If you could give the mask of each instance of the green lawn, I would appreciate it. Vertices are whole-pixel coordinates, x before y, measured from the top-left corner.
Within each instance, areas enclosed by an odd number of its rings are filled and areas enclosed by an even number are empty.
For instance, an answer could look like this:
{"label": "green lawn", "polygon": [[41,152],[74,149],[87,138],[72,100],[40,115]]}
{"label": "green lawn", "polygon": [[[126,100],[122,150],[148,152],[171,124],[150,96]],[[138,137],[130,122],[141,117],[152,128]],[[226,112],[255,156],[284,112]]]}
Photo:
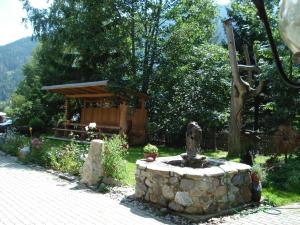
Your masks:
{"label": "green lawn", "polygon": [[[138,159],[140,159],[144,158],[143,153],[143,148],[141,147],[130,147],[128,151],[128,156],[127,154],[126,160],[128,161],[127,168],[128,172],[128,176],[125,181],[126,184],[129,185],[134,185],[135,183],[135,172],[136,166],[135,164]],[[164,156],[171,156],[180,154],[186,151],[184,149],[174,148],[162,147],[158,147],[159,149],[159,156],[163,157]]]}

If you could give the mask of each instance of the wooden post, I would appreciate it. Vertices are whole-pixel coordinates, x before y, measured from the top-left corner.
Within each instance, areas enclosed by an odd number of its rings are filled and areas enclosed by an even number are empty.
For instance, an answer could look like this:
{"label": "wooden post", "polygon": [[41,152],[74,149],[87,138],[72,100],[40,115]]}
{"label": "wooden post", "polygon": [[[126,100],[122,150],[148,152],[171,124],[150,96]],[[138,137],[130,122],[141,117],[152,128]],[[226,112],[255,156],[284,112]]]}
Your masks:
{"label": "wooden post", "polygon": [[[262,91],[263,81],[261,81],[256,89],[251,88],[249,83],[244,81],[239,74],[239,69],[237,61],[236,50],[234,35],[230,18],[224,22],[227,37],[229,53],[230,61],[232,72],[232,82],[231,97],[230,120],[229,126],[228,145],[228,156],[240,156],[245,154],[241,152],[241,140],[242,114],[244,103],[244,99],[246,96],[248,94],[256,96]],[[246,67],[250,70],[257,70],[256,66],[247,65]]]}
{"label": "wooden post", "polygon": [[69,115],[68,108],[68,104],[69,106],[68,102],[68,98],[65,98],[64,109],[65,110],[64,114],[65,122],[67,122],[68,118],[68,113]]}
{"label": "wooden post", "polygon": [[120,107],[120,121],[119,125],[121,129],[120,130],[120,134],[126,134],[128,126],[127,121],[127,111],[128,107],[125,102],[122,102],[119,107]]}
{"label": "wooden post", "polygon": [[232,80],[231,97],[230,120],[229,124],[228,147],[228,155],[233,156],[239,156],[241,148],[240,137],[240,132],[242,123],[242,119],[243,99],[245,91],[242,85],[241,85],[237,62],[236,51],[234,36],[232,27],[231,20],[226,20],[224,23],[227,36],[228,45],[230,61],[232,72]]}
{"label": "wooden post", "polygon": [[82,115],[81,122],[83,125],[85,123],[85,119],[86,107],[86,100],[84,97],[83,102],[83,106],[82,113],[81,117]]}

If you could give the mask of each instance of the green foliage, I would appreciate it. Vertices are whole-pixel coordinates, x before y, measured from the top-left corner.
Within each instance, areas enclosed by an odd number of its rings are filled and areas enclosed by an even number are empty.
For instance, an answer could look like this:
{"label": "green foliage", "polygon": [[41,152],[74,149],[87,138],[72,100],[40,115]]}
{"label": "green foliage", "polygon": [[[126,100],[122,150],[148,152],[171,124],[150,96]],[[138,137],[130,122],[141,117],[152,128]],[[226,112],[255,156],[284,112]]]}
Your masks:
{"label": "green foliage", "polygon": [[269,188],[275,187],[279,190],[283,191],[287,191],[294,192],[300,194],[299,188],[300,184],[300,162],[299,158],[295,157],[290,157],[287,162],[288,163],[282,163],[278,166],[276,166],[272,169],[273,170],[268,172],[266,179],[266,187]]}
{"label": "green foliage", "polygon": [[[261,70],[260,79],[266,80],[264,91],[262,96],[256,98],[256,108],[259,109],[260,123],[259,129],[268,132],[276,130],[280,124],[287,122],[292,122],[299,113],[300,100],[299,95],[297,90],[287,87],[282,81],[276,69],[272,55],[271,49],[269,45],[266,33],[264,31],[263,23],[257,18],[257,10],[251,1],[245,0],[238,0],[233,2],[228,14],[233,18],[235,26],[234,27],[237,49],[241,56],[240,61],[246,62],[243,56],[242,44],[246,44],[249,48],[250,53],[255,53],[257,61],[257,64]],[[299,73],[299,67],[292,65],[290,51],[283,45],[278,28],[278,9],[279,0],[274,1],[265,1],[267,12],[275,41],[278,47],[279,54],[286,72],[291,79],[296,79],[296,77]],[[253,100],[250,98],[248,105],[245,106],[245,119],[248,117],[247,124],[244,126],[252,129],[253,125],[251,120],[253,113]],[[256,84],[258,79],[254,78]],[[254,58],[250,60],[254,63]]]}
{"label": "green foliage", "polygon": [[[196,120],[201,123],[210,122],[209,127],[223,127],[227,118],[227,109],[225,105],[229,95],[228,65],[227,52],[221,47],[209,44],[215,29],[216,8],[211,0],[181,1],[120,1],[106,2],[93,0],[75,1],[54,1],[50,8],[46,10],[40,10],[32,8],[27,0],[22,0],[23,4],[28,13],[28,19],[33,25],[35,34],[41,43],[32,60],[24,69],[25,79],[18,90],[18,94],[25,96],[27,101],[33,107],[27,111],[32,114],[37,103],[43,104],[43,110],[38,114],[43,121],[53,124],[53,117],[60,111],[63,104],[62,98],[52,94],[44,93],[39,90],[42,85],[106,79],[111,80],[111,86],[116,91],[125,86],[151,94],[151,100],[149,104],[151,127],[153,132],[179,134],[185,126],[189,120]],[[176,113],[180,115],[175,127],[170,124],[176,120]],[[213,103],[217,99],[219,103]]]}
{"label": "green foliage", "polygon": [[40,131],[45,129],[45,125],[44,121],[37,117],[32,118],[29,122],[29,127],[32,127],[33,131]]}
{"label": "green foliage", "polygon": [[125,137],[120,135],[115,135],[110,139],[105,139],[106,145],[105,149],[102,155],[102,162],[104,170],[106,176],[114,178],[118,180],[124,180],[127,174],[125,157],[127,153],[127,148],[128,146]]}
{"label": "green foliage", "polygon": [[253,165],[252,169],[252,173],[256,174],[256,175],[259,179],[260,181],[264,181],[266,177],[266,172],[263,167],[259,164],[258,165],[257,163]]}
{"label": "green foliage", "polygon": [[109,190],[109,186],[104,183],[99,183],[98,188],[97,186],[97,191],[101,193],[105,193],[109,192],[110,188]]}
{"label": "green foliage", "polygon": [[[195,48],[186,55],[182,55],[177,58],[170,60],[170,64],[161,65],[164,67],[162,73],[156,77],[155,83],[152,87],[151,92],[151,98],[149,103],[150,119],[150,133],[158,133],[179,134],[184,131],[186,126],[189,121],[196,121],[201,125],[203,129],[210,128],[215,128],[222,129],[226,125],[228,116],[230,96],[230,89],[231,85],[230,72],[227,56],[227,51],[222,47],[206,43]],[[180,65],[175,65],[180,61]]]}
{"label": "green foliage", "polygon": [[148,144],[145,146],[143,148],[144,153],[158,153],[158,149],[157,146],[153,145],[149,143],[150,144]]}
{"label": "green foliage", "polygon": [[79,175],[79,170],[82,166],[84,162],[84,156],[87,152],[88,151],[86,147],[86,146],[78,144],[72,142],[63,146],[55,147],[50,147],[50,149],[48,149],[46,153],[47,161],[49,161],[49,166],[57,170],[59,170],[63,172],[67,172],[75,175]]}
{"label": "green foliage", "polygon": [[15,156],[18,156],[19,150],[25,146],[28,145],[28,138],[25,137],[16,133],[14,130],[10,129],[6,131],[5,136],[4,134],[2,138],[1,136],[0,145],[0,149],[8,154]]}

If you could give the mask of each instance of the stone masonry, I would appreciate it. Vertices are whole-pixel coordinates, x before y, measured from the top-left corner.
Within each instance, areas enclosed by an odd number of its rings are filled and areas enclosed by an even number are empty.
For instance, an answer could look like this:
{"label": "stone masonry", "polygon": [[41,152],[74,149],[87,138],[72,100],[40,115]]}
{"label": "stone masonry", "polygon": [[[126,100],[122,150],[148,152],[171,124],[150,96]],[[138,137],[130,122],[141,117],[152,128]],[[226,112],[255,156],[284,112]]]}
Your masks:
{"label": "stone masonry", "polygon": [[251,201],[251,167],[245,164],[209,159],[207,159],[219,166],[212,166],[208,168],[195,168],[174,166],[167,163],[173,160],[180,160],[180,156],[174,156],[172,157],[162,157],[151,163],[141,160],[137,160],[136,181],[136,186],[135,193],[136,197],[171,209],[178,212],[182,212],[192,214],[207,214],[242,205]]}

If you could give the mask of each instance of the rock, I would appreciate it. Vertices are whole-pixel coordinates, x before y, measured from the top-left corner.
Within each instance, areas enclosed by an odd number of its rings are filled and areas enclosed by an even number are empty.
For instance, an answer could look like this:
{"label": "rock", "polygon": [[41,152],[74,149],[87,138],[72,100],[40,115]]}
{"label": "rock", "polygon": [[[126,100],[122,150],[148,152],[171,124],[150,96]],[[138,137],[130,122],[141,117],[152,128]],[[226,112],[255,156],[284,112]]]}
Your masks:
{"label": "rock", "polygon": [[175,201],[176,203],[181,205],[184,206],[189,206],[193,204],[192,198],[190,196],[188,192],[177,192],[175,196]]}
{"label": "rock", "polygon": [[178,178],[173,176],[174,177],[170,177],[169,179],[169,183],[172,185],[173,185],[179,182]]}
{"label": "rock", "polygon": [[217,198],[221,198],[226,195],[227,195],[227,190],[226,186],[221,186],[217,187],[217,188],[215,192],[215,197]]}
{"label": "rock", "polygon": [[195,184],[196,183],[192,180],[186,179],[182,179],[180,183],[180,189],[183,191],[189,191],[194,188]]}
{"label": "rock", "polygon": [[239,174],[234,175],[232,179],[231,180],[232,184],[236,186],[239,186],[243,184],[244,182],[244,177],[243,175],[239,173]]}
{"label": "rock", "polygon": [[162,208],[161,207],[160,212],[164,214],[168,213],[168,209],[166,208]]}
{"label": "rock", "polygon": [[231,185],[227,188],[229,188],[229,192],[230,194],[234,194],[238,192],[239,192],[239,188],[233,185]]}
{"label": "rock", "polygon": [[135,187],[135,196],[138,198],[142,198],[146,193],[147,189],[146,185],[139,183],[137,183]]}
{"label": "rock", "polygon": [[198,181],[195,181],[195,188],[193,188],[198,190],[205,191],[211,190],[211,192],[213,188],[214,188],[216,187],[212,187],[212,185],[209,179],[205,178],[202,179]]}
{"label": "rock", "polygon": [[189,206],[191,207],[187,207],[185,210],[186,213],[193,214],[197,213],[198,214],[202,214],[203,212],[203,211],[202,207],[197,207]]}
{"label": "rock", "polygon": [[175,199],[174,198],[175,194],[173,189],[170,187],[166,185],[165,184],[162,188],[162,193],[163,197],[169,200]]}
{"label": "rock", "polygon": [[165,177],[158,174],[154,174],[152,178],[152,179],[154,183],[158,183],[162,185],[166,183],[167,183],[168,179],[167,181],[167,177],[166,179]]}
{"label": "rock", "polygon": [[169,203],[168,206],[169,208],[175,211],[179,212],[183,212],[184,211],[184,207],[180,205],[173,201]]}
{"label": "rock", "polygon": [[100,140],[93,140],[91,143],[87,159],[86,159],[80,172],[81,176],[81,178],[80,182],[89,185],[96,185],[104,174],[103,165],[102,167],[101,158],[101,154],[104,150],[104,141]]}
{"label": "rock", "polygon": [[153,186],[153,182],[148,178],[146,178],[145,183],[148,187],[152,187]]}
{"label": "rock", "polygon": [[122,185],[121,182],[111,177],[103,177],[102,182],[107,185],[114,186],[120,186]]}
{"label": "rock", "polygon": [[156,203],[158,203],[160,200],[160,196],[153,193],[151,194],[150,194],[149,198],[151,202]]}
{"label": "rock", "polygon": [[251,201],[251,198],[252,194],[250,188],[247,186],[241,186],[240,191],[240,193],[243,199],[244,203],[247,203]]}
{"label": "rock", "polygon": [[25,158],[30,152],[30,147],[26,146],[22,148],[19,150],[19,158],[21,159],[25,159]]}
{"label": "rock", "polygon": [[251,184],[252,182],[251,176],[250,173],[245,173],[244,176],[244,184],[247,185]]}

